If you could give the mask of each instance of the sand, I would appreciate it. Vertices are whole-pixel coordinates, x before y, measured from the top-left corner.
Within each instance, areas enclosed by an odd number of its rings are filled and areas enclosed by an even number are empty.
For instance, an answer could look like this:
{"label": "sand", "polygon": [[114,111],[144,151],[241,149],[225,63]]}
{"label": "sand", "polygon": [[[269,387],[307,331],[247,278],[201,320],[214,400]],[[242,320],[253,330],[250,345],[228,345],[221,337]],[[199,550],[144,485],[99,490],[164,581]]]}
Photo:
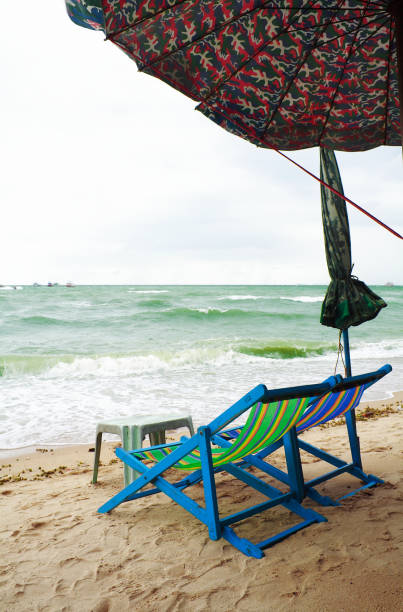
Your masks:
{"label": "sand", "polygon": [[[320,507],[306,499],[304,505],[315,508],[327,517],[328,523],[315,524],[268,549],[263,560],[247,558],[223,540],[211,542],[204,526],[162,494],[122,505],[109,515],[100,515],[95,510],[122,487],[122,466],[114,457],[112,443],[104,444],[98,484],[91,485],[93,454],[87,446],[35,450],[20,456],[0,459],[0,536],[1,548],[0,571],[0,609],[7,611],[167,611],[324,611],[399,611],[403,609],[402,569],[403,493],[402,473],[403,433],[402,407],[403,393],[374,405],[384,414],[388,406],[392,414],[358,422],[365,471],[383,478],[386,484],[362,491],[342,502],[340,507]],[[261,499],[251,489],[225,475],[219,475],[219,504],[224,513]],[[344,425],[306,432],[305,439],[347,459],[347,440]],[[246,521],[239,529],[240,533],[263,535],[296,519],[286,511],[277,509]],[[348,476],[342,476],[320,487],[323,493],[337,497],[350,490],[358,481]],[[318,475],[324,465],[303,455],[305,474]],[[201,486],[194,487],[194,499],[201,500]],[[360,412],[366,411],[368,404],[364,403]]]}

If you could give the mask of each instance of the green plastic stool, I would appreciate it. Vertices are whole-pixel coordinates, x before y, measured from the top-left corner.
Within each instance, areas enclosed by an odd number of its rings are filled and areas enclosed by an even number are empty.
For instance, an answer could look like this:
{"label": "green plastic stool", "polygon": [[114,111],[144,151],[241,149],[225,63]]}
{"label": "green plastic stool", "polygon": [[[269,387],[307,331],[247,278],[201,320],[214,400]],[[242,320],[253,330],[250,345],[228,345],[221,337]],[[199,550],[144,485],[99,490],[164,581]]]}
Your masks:
{"label": "green plastic stool", "polygon": [[[115,434],[120,436],[124,450],[138,449],[142,447],[142,443],[146,435],[149,435],[151,445],[165,444],[165,431],[182,427],[188,427],[191,436],[194,435],[194,431],[192,417],[188,414],[180,413],[174,415],[132,416],[119,418],[98,423],[96,429],[96,436],[94,462],[92,483],[95,484],[97,481],[99,463],[102,441],[102,433],[108,433]],[[124,464],[124,483],[126,487],[129,484],[140,474]]]}

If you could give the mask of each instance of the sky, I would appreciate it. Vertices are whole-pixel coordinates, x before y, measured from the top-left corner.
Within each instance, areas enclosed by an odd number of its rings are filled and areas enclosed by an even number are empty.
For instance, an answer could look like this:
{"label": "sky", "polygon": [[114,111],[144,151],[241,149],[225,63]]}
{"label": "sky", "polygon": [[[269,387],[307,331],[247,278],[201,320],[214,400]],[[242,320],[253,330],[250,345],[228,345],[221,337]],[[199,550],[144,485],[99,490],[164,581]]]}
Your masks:
{"label": "sky", "polygon": [[[319,184],[273,151],[258,148],[223,130],[194,109],[195,103],[159,80],[138,72],[135,63],[110,42],[105,42],[102,33],[78,28],[68,19],[63,0],[43,0],[40,4],[27,0],[18,3],[18,20],[13,2],[2,5],[3,30],[0,39],[0,200],[1,204],[0,284],[23,284],[72,281],[77,284],[324,284],[328,281],[321,221]],[[381,147],[365,153],[337,153],[345,194],[403,235],[403,176],[402,155],[400,147]],[[403,283],[403,242],[348,205],[355,275],[368,284]],[[291,157],[318,175],[320,165],[318,148],[289,153]]]}

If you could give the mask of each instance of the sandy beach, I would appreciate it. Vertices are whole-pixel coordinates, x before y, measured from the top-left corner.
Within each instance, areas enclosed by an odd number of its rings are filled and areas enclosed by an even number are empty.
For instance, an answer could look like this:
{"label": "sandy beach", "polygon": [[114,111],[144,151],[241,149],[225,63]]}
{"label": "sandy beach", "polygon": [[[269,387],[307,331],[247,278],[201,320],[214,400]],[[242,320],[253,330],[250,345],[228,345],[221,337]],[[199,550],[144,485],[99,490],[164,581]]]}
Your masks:
{"label": "sandy beach", "polygon": [[[0,459],[0,535],[1,539],[0,584],[1,609],[9,611],[94,611],[98,612],[134,610],[180,611],[281,610],[311,611],[401,611],[403,598],[402,577],[403,485],[402,481],[403,425],[402,418],[403,392],[390,399],[361,405],[358,425],[365,471],[385,479],[384,484],[346,499],[340,507],[321,508],[306,499],[304,505],[317,509],[329,519],[327,523],[315,524],[267,550],[263,560],[248,559],[223,540],[211,542],[204,526],[162,494],[123,505],[108,515],[97,514],[97,508],[122,487],[122,466],[114,457],[114,443],[104,444],[97,486],[91,484],[93,453],[90,445],[34,449],[27,454]],[[219,475],[219,504],[224,513],[230,511],[235,502],[251,505],[255,492],[226,475]],[[306,432],[305,439],[347,459],[347,440],[344,425]],[[249,534],[289,521],[289,512],[275,510],[246,521],[242,528]],[[358,482],[348,476],[342,476],[322,486],[321,491],[337,498]],[[305,473],[312,476],[322,472],[322,463],[303,455]],[[194,487],[194,499],[201,499],[201,488]]]}

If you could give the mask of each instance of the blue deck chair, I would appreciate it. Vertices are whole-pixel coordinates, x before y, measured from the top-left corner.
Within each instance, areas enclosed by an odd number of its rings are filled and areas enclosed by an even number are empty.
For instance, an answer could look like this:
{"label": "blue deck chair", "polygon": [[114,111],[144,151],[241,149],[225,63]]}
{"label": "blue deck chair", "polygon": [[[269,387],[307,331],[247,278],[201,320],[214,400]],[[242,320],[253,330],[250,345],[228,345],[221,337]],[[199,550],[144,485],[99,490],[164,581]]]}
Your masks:
{"label": "blue deck chair", "polygon": [[[313,523],[325,521],[325,517],[312,510],[305,508],[296,501],[294,491],[298,485],[291,463],[289,467],[289,477],[292,483],[289,492],[284,493],[237,465],[244,457],[262,450],[283,437],[300,419],[313,397],[321,397],[329,392],[339,381],[341,377],[332,377],[319,384],[273,390],[269,390],[263,385],[257,386],[208,425],[200,428],[192,438],[184,438],[178,443],[166,444],[127,451],[117,447],[116,454],[126,465],[142,474],[97,510],[102,513],[109,512],[121,503],[162,492],[167,495],[207,526],[210,538],[215,541],[223,537],[244,554],[257,558],[264,557],[263,550],[276,542]],[[238,536],[231,525],[280,504],[303,519],[297,524],[257,544]],[[256,490],[269,499],[248,509],[239,511],[225,517],[219,515],[215,478],[215,473],[225,471]],[[216,448],[211,448],[211,441],[214,436],[249,410],[247,421],[234,440]],[[185,488],[203,481],[205,507],[201,506],[183,492]],[[170,468],[191,472],[177,482],[170,482],[162,475]],[[145,459],[156,463],[152,468],[144,464]],[[142,490],[152,482],[154,488]]]}
{"label": "blue deck chair", "polygon": [[[384,481],[371,474],[366,474],[363,470],[359,441],[355,428],[348,428],[348,432],[352,461],[348,463],[306,442],[298,435],[308,429],[324,424],[337,417],[345,415],[346,420],[358,405],[366,389],[382,378],[392,370],[391,366],[387,364],[376,371],[343,379],[327,394],[312,401],[298,420],[294,428],[291,428],[283,438],[264,450],[244,459],[244,464],[253,465],[288,485],[294,492],[296,500],[301,501],[306,495],[323,505],[339,505],[341,500],[354,494],[363,489],[375,486]],[[338,476],[343,473],[348,473],[360,480],[364,484],[336,500],[319,494],[315,487],[326,481]],[[332,465],[335,469],[311,480],[305,481],[300,456],[300,450],[305,451],[318,458]],[[284,445],[287,464],[288,473],[282,471],[269,464],[265,458]],[[220,435],[222,445],[227,445],[232,438],[238,435],[239,427],[231,430],[224,431]],[[214,441],[220,443],[218,437]]]}

